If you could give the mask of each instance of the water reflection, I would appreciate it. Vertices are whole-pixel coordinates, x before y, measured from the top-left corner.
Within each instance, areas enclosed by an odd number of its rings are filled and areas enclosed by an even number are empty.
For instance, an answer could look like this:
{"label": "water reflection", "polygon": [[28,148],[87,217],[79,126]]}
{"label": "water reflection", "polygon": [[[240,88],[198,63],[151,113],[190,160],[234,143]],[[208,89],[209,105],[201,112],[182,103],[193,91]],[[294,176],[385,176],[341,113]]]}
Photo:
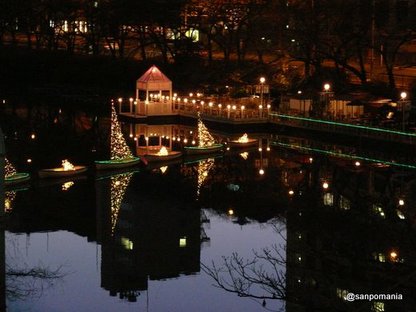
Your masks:
{"label": "water reflection", "polygon": [[[131,187],[121,189],[120,178],[125,180],[125,187],[129,176],[114,177],[109,180],[96,180],[99,241],[102,245],[101,286],[110,292],[111,296],[117,296],[132,302],[136,301],[140,293],[148,289],[148,280],[162,280],[176,278],[182,274],[188,275],[199,272],[201,233],[201,211],[187,199],[182,199],[178,194],[182,193],[179,188],[177,196],[171,197],[170,187],[175,187],[167,175],[147,173],[147,178],[143,184],[136,175]],[[125,191],[124,199],[121,193]],[[118,200],[114,201],[114,195]]]}
{"label": "water reflection", "polygon": [[[259,306],[250,306],[244,299],[216,292],[211,286],[212,282],[201,270],[201,262],[208,268],[212,268],[212,259],[217,266],[231,269],[245,259],[256,266],[261,262],[250,262],[261,257],[270,263],[276,260],[277,267],[256,271],[273,284],[262,293],[245,293],[248,281],[240,280],[240,295],[266,298],[266,308],[276,310],[283,305],[275,300],[280,297],[286,301],[285,311],[329,311],[362,309],[380,311],[411,309],[414,305],[414,267],[415,173],[407,169],[359,160],[340,158],[345,151],[336,155],[286,146],[270,146],[270,134],[249,134],[259,140],[260,148],[230,149],[219,157],[210,156],[205,159],[186,159],[111,176],[100,177],[96,174],[89,174],[78,180],[32,183],[31,188],[20,191],[7,190],[6,198],[8,211],[7,236],[22,240],[22,232],[33,242],[51,237],[59,241],[66,259],[70,259],[71,271],[80,271],[65,277],[64,296],[48,289],[45,297],[39,300],[37,310],[44,310],[50,304],[57,306],[75,298],[73,291],[85,292],[90,299],[78,300],[79,310],[95,309],[132,310],[132,305],[144,309],[149,299],[161,310],[185,310],[183,301],[188,300],[189,310],[209,311],[208,303],[227,302],[215,310],[229,310],[236,305],[240,311],[255,311]],[[137,125],[132,129],[131,144],[141,144],[141,138],[146,136],[153,145],[166,145],[174,149],[182,148],[185,137],[191,145],[194,126],[166,125],[151,129]],[[342,298],[348,293],[403,293],[403,301],[347,302]],[[53,258],[54,267],[65,264],[61,257],[47,248],[43,253],[37,244],[28,254],[42,260]],[[91,159],[89,142],[79,157],[86,163]],[[234,135],[214,132],[224,143]],[[152,294],[152,289],[166,289],[165,296]],[[185,292],[201,300],[180,299]],[[27,308],[33,301],[21,302],[18,308]],[[43,134],[36,132],[35,140],[42,140]],[[281,227],[277,233],[271,230],[277,223]],[[385,153],[385,160],[393,157]],[[223,255],[228,262],[220,262]],[[333,152],[340,148],[332,145]],[[26,246],[17,246],[24,251]]]}
{"label": "water reflection", "polygon": [[[415,174],[399,172],[390,169],[369,164],[358,166],[348,160],[315,157],[313,163],[309,162],[309,155],[296,154],[280,148],[280,175],[281,187],[286,188],[290,197],[286,216],[287,224],[287,239],[284,248],[277,249],[272,246],[245,258],[235,254],[227,256],[223,262],[218,262],[204,267],[219,287],[243,297],[267,299],[262,304],[269,306],[269,299],[284,299],[286,303],[286,311],[351,311],[359,308],[375,311],[395,311],[414,306],[415,258],[414,203]],[[401,294],[402,300],[382,300],[349,302],[344,299],[348,293],[363,294]],[[284,259],[284,268],[263,272],[265,265],[271,262],[277,266],[282,264]],[[285,250],[286,258],[279,253]],[[407,200],[398,201],[399,196]],[[274,157],[273,163],[279,159]],[[285,271],[285,278],[281,277]]]}

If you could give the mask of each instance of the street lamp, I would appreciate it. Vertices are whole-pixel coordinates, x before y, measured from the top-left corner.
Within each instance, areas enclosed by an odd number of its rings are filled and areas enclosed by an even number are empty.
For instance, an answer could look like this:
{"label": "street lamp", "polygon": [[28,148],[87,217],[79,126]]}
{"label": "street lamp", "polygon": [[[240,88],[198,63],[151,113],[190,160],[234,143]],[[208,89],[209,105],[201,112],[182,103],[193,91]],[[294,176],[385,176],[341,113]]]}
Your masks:
{"label": "street lamp", "polygon": [[260,105],[263,105],[263,98],[264,88],[264,84],[266,80],[265,77],[260,77]]}
{"label": "street lamp", "polygon": [[123,99],[120,97],[119,99],[118,97],[119,109],[119,113],[121,113]]}
{"label": "street lamp", "polygon": [[323,86],[323,91],[324,89],[323,95],[324,99],[323,99],[325,107],[323,108],[326,110],[328,110],[329,101],[329,97],[331,86],[329,83],[325,83]]}
{"label": "street lamp", "polygon": [[130,107],[129,105],[130,109],[130,114],[134,113],[133,112],[133,101],[134,101],[132,97],[129,98]]}
{"label": "street lamp", "polygon": [[401,91],[400,98],[402,113],[402,130],[404,133],[405,129],[405,107],[407,95],[407,93],[403,91],[402,93]]}

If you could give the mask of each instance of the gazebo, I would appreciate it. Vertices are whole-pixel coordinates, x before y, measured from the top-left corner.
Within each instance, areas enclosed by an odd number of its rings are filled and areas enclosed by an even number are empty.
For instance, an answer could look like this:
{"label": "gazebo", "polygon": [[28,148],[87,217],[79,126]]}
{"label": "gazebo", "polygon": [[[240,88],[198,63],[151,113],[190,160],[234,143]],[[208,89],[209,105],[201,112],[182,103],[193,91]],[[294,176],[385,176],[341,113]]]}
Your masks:
{"label": "gazebo", "polygon": [[172,114],[172,81],[165,75],[153,64],[136,82],[136,100],[137,104],[134,112],[144,116],[160,115],[168,115]]}

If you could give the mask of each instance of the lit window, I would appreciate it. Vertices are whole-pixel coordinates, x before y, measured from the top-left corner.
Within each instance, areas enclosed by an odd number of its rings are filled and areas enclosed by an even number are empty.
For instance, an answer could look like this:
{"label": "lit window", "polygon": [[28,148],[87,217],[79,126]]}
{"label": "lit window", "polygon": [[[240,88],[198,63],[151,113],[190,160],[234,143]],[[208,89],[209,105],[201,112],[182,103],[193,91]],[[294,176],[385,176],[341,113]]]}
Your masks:
{"label": "lit window", "polygon": [[340,208],[345,210],[349,210],[351,208],[350,205],[350,200],[349,200],[343,196],[340,196],[339,205]]}
{"label": "lit window", "polygon": [[377,262],[382,262],[382,263],[386,262],[386,258],[385,254],[381,253],[373,253],[374,260],[379,261]]}
{"label": "lit window", "polygon": [[133,242],[127,238],[123,237],[121,239],[121,243],[124,248],[128,250],[133,250]]}
{"label": "lit window", "polygon": [[182,248],[187,246],[187,241],[186,237],[182,237],[184,238],[180,238],[179,241],[179,247],[180,247]]}
{"label": "lit window", "polygon": [[377,205],[373,204],[373,208],[372,209],[374,213],[382,217],[383,218],[385,218],[386,217],[384,211],[382,207]]}
{"label": "lit window", "polygon": [[323,202],[325,206],[333,206],[334,197],[332,193],[325,193],[323,198]]}
{"label": "lit window", "polygon": [[372,309],[371,310],[375,312],[381,312],[385,311],[385,304],[383,302],[379,302],[375,301],[372,305]]}
{"label": "lit window", "polygon": [[403,219],[401,220],[405,219],[405,215],[399,210],[396,210],[397,216],[401,219]]}
{"label": "lit window", "polygon": [[345,299],[347,295],[350,292],[347,290],[338,288],[336,289],[337,295],[337,297],[341,299]]}
{"label": "lit window", "polygon": [[199,35],[199,31],[195,29],[191,28],[190,29],[186,31],[185,36],[191,39],[192,39],[193,42],[198,42],[200,37]]}

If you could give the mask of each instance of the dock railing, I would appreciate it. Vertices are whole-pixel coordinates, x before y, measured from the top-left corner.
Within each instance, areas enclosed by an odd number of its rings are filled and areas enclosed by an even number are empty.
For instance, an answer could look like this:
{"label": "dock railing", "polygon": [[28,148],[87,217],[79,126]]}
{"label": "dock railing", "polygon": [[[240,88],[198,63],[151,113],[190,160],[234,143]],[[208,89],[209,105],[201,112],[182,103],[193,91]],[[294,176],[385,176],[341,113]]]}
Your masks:
{"label": "dock railing", "polygon": [[364,125],[354,124],[346,122],[341,122],[321,119],[277,113],[272,111],[269,115],[270,122],[281,125],[326,132],[331,133],[335,133],[380,140],[414,145],[416,142],[416,133],[412,132],[407,132]]}

